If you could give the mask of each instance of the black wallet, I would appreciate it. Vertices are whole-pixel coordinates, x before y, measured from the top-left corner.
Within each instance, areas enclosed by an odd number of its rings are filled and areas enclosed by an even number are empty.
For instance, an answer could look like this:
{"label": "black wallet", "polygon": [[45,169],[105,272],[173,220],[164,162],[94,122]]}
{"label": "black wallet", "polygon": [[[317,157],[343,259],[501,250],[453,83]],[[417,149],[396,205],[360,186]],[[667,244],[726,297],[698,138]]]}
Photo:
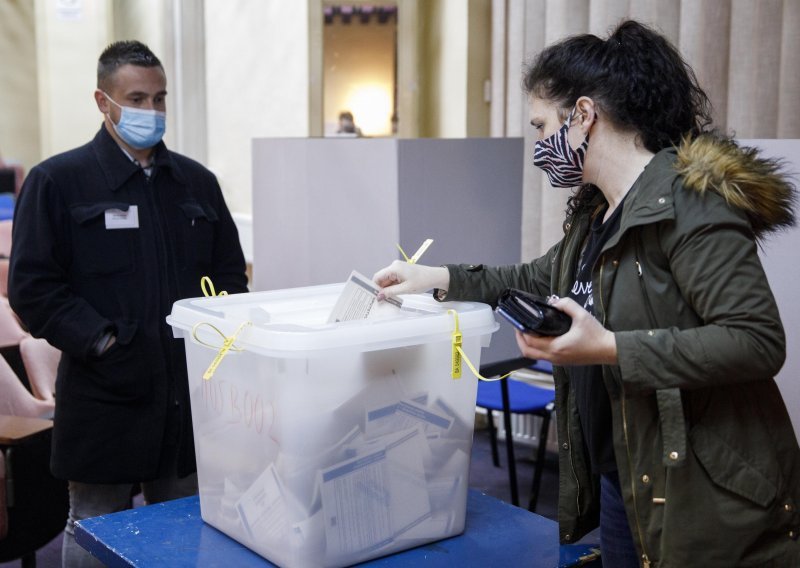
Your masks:
{"label": "black wallet", "polygon": [[517,328],[524,333],[530,333],[547,336],[556,336],[564,334],[570,329],[572,320],[567,314],[547,304],[546,299],[521,290],[511,288],[505,290],[498,298],[496,311],[503,316]]}

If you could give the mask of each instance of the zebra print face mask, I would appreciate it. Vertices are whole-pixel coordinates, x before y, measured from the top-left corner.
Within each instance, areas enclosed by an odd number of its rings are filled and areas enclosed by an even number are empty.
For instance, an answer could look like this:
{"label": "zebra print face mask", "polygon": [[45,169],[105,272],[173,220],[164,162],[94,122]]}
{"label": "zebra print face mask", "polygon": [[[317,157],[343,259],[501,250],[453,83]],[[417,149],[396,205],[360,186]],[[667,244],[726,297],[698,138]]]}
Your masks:
{"label": "zebra print face mask", "polygon": [[544,171],[547,175],[552,186],[558,188],[571,188],[582,184],[584,160],[589,138],[588,133],[582,144],[575,150],[569,145],[568,134],[569,128],[575,109],[573,108],[562,127],[555,133],[547,138],[535,142],[533,164]]}

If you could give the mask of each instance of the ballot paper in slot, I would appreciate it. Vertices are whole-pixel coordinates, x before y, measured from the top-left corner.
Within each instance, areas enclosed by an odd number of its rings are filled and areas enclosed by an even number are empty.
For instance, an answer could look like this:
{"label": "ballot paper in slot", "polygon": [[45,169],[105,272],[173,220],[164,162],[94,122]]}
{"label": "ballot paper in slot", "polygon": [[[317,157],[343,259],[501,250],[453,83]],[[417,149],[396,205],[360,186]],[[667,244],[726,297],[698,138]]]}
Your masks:
{"label": "ballot paper in slot", "polygon": [[371,279],[353,270],[345,283],[341,293],[328,319],[328,323],[332,323],[383,317],[389,317],[402,307],[402,301],[395,298],[388,298],[384,301],[378,302],[377,297],[380,290]]}

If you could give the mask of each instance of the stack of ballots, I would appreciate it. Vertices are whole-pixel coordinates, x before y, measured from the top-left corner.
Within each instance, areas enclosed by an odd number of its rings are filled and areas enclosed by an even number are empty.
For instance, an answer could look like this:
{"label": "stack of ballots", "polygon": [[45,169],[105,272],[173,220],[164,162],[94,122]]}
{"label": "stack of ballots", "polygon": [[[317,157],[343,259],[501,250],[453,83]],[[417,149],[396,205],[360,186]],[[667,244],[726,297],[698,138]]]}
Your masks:
{"label": "stack of ballots", "polygon": [[452,342],[456,321],[463,338],[463,350],[476,366],[497,325],[489,305],[465,302],[437,303],[428,295],[405,296],[401,307],[378,317],[348,321],[328,321],[344,285],[331,285],[177,301],[168,319],[176,336],[185,340],[197,457],[202,519],[281,567],[346,566],[459,534],[464,531],[469,463],[473,432],[477,379],[468,373],[453,379]]}

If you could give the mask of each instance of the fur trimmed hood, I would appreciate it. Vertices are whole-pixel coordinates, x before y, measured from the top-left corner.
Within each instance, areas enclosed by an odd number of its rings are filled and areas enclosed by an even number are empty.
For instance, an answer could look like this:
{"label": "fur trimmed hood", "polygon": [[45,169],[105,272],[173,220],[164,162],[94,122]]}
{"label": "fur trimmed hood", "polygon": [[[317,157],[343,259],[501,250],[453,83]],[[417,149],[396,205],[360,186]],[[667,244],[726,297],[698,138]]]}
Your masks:
{"label": "fur trimmed hood", "polygon": [[795,222],[796,190],[784,168],[784,163],[780,160],[761,157],[757,148],[739,146],[734,140],[710,134],[704,134],[692,139],[685,139],[678,150],[675,168],[684,179],[684,185],[701,193],[711,189],[722,195],[730,206],[743,210],[749,218],[756,238],[761,239],[769,233],[793,226]]}

